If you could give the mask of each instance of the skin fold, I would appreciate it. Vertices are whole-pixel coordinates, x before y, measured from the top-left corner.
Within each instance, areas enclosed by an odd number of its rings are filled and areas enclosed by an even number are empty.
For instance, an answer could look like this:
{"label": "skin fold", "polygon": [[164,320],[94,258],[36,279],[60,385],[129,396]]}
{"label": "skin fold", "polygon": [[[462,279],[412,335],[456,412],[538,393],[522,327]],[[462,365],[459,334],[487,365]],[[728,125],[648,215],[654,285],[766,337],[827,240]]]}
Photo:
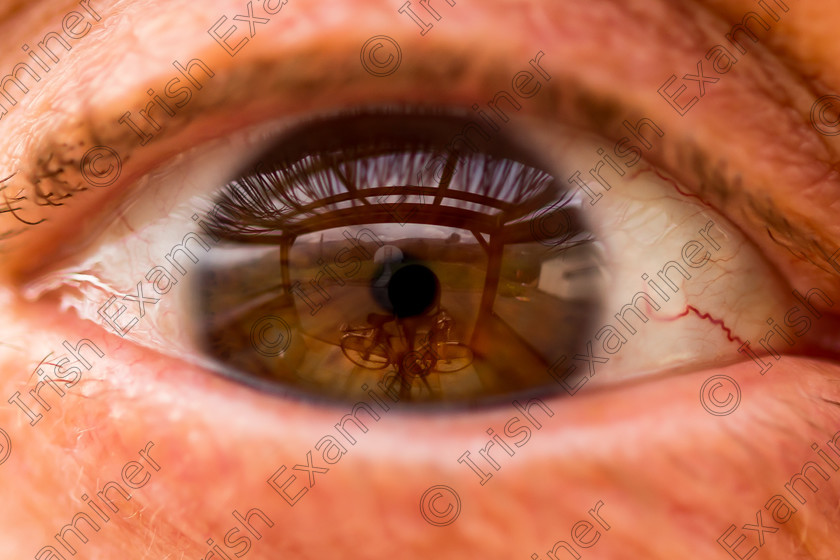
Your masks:
{"label": "skin fold", "polygon": [[[396,2],[291,1],[248,35],[248,22],[231,20],[251,3],[239,1],[181,2],[91,0],[90,30],[0,121],[0,167],[6,188],[0,195],[20,197],[17,214],[0,213],[0,425],[13,444],[0,470],[0,553],[6,558],[48,558],[55,534],[80,511],[93,515],[86,501],[111,481],[122,480],[131,460],[150,476],[95,532],[83,524],[87,543],[70,536],[78,553],[64,558],[204,559],[238,522],[233,514],[259,509],[273,526],[255,520],[245,558],[545,558],[558,541],[577,541],[581,558],[830,559],[838,555],[840,474],[811,447],[814,443],[840,465],[840,365],[799,348],[762,375],[750,360],[703,371],[687,371],[542,399],[549,412],[532,406],[531,437],[512,455],[494,450],[500,468],[486,484],[457,460],[467,449],[474,455],[520,411],[514,404],[433,414],[392,409],[372,424],[292,507],[267,482],[284,465],[291,495],[307,487],[307,451],[324,468],[317,444],[352,407],[263,394],[128,341],[60,307],[58,297],[23,298],[20,291],[35,277],[67,260],[110,220],[122,197],[142,195],[139,178],[191,147],[267,120],[365,104],[412,103],[469,107],[478,100],[488,100],[541,51],[551,87],[523,104],[521,114],[588,128],[612,142],[628,134],[621,123],[649,117],[666,132],[643,156],[729,220],[756,246],[791,290],[821,289],[834,305],[818,301],[813,337],[831,347],[840,292],[838,197],[838,136],[821,136],[809,121],[814,100],[840,90],[834,11],[830,3],[787,2],[788,12],[742,56],[683,117],[656,92],[670,76],[696,72],[698,61],[757,3],[747,2],[492,0],[480,3],[431,2],[441,20],[416,7],[435,26],[424,36]],[[127,111],[135,113],[178,72],[172,65],[199,57],[215,74],[147,143],[117,120]],[[2,6],[0,67],[5,74],[26,57],[19,45],[38,43],[70,10],[85,11],[75,2],[27,2]],[[92,341],[103,354],[82,350],[90,365],[60,399],[48,390],[50,408],[35,425],[7,398],[35,387],[39,365],[68,354],[61,342]],[[107,187],[84,187],[78,164],[89,147],[112,146],[122,157],[120,180]],[[389,35],[402,47],[401,67],[392,76],[373,78],[359,63],[359,49],[373,35]],[[418,511],[422,494],[436,484],[456,489],[462,506],[457,520],[442,527],[429,524]],[[706,379],[726,375],[740,386],[740,405],[731,415],[715,416],[699,405],[698,392]],[[811,461],[823,468],[828,479],[813,473],[795,485],[805,500],[782,524],[765,507],[792,479]],[[224,16],[238,27],[229,44],[247,36],[250,42],[231,57],[208,32]],[[731,553],[717,541],[734,525],[725,543],[746,537]],[[759,510],[766,533],[750,531]],[[688,80],[686,98],[696,95],[697,83]],[[761,286],[761,277],[732,280]]]}

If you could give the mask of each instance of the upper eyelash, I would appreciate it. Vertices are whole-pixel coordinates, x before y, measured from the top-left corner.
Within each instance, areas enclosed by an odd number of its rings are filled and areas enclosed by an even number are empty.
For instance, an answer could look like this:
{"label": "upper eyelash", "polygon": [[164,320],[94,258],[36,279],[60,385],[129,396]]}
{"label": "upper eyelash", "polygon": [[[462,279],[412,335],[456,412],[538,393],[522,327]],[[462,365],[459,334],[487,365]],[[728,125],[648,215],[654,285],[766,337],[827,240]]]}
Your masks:
{"label": "upper eyelash", "polygon": [[234,232],[243,235],[262,233],[270,231],[295,231],[295,224],[308,217],[314,217],[321,213],[373,204],[382,204],[385,197],[396,194],[421,197],[445,196],[448,205],[470,210],[492,209],[502,212],[510,211],[531,201],[544,199],[555,179],[544,171],[510,160],[493,158],[480,153],[459,157],[455,173],[471,179],[457,185],[451,190],[429,177],[427,165],[431,157],[427,150],[407,150],[374,156],[366,149],[358,149],[353,153],[326,152],[310,156],[286,166],[281,165],[246,175],[230,183],[224,190],[217,205],[216,218],[227,234]]}
{"label": "upper eyelash", "polygon": [[[441,214],[446,213],[465,223],[475,220],[477,229],[488,233],[516,220],[565,195],[547,166],[521,145],[504,137],[489,138],[479,133],[475,119],[439,109],[382,107],[339,115],[323,120],[310,122],[283,137],[261,159],[223,189],[212,212],[221,236],[244,241],[257,234],[270,234],[292,237],[315,230],[315,220],[334,221],[341,217],[358,218],[352,211],[367,206],[371,217],[380,212],[378,219],[387,219],[380,213],[388,195],[398,195],[402,202],[425,204],[426,196]],[[439,218],[424,208],[426,223],[436,224]],[[450,190],[453,177],[457,180]]]}

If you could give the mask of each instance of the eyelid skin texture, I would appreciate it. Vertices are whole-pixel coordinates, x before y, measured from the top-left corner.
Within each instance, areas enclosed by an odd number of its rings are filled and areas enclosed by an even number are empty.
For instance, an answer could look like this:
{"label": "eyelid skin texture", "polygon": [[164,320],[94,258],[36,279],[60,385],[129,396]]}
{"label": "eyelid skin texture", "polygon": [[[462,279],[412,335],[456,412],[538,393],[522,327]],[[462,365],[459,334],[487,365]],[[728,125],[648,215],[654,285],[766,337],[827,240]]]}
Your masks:
{"label": "eyelid skin texture", "polygon": [[[106,144],[125,156],[119,183],[78,194],[59,207],[35,206],[27,218],[49,220],[3,242],[4,285],[0,286],[0,426],[14,444],[0,470],[0,495],[10,499],[0,511],[0,557],[37,558],[79,511],[99,520],[88,503],[108,482],[123,482],[123,468],[148,446],[160,469],[126,501],[110,493],[120,510],[95,530],[79,521],[87,543],[64,531],[81,558],[209,558],[213,545],[222,543],[233,527],[249,539],[248,560],[282,558],[545,558],[566,541],[584,558],[728,558],[728,547],[767,560],[836,557],[840,475],[811,445],[840,465],[839,367],[833,363],[784,354],[764,373],[751,361],[612,387],[588,385],[576,394],[519,404],[433,416],[392,410],[369,422],[365,432],[347,423],[356,443],[339,440],[347,451],[336,464],[327,464],[317,446],[351,409],[266,396],[102,330],[61,307],[57,296],[25,302],[17,290],[34,273],[33,254],[54,265],[51,251],[75,231],[82,233],[140,177],[190,147],[259,122],[360,103],[431,102],[467,107],[490,99],[541,50],[552,87],[523,102],[520,115],[594,129],[611,144],[629,134],[622,124],[650,117],[666,134],[645,156],[720,211],[763,252],[793,290],[822,289],[836,303],[840,284],[827,259],[836,245],[837,138],[820,137],[808,121],[813,100],[839,81],[836,32],[820,36],[837,19],[790,2],[791,12],[744,55],[683,118],[656,93],[669,76],[696,72],[696,64],[745,12],[716,16],[695,3],[543,0],[464,3],[431,2],[442,18],[426,36],[393,2],[291,1],[232,58],[206,32],[223,14],[245,34],[248,24],[231,18],[246,11],[247,1],[92,3],[104,19],[0,121],[0,178],[16,172],[13,193],[31,194],[37,178],[56,170],[45,157],[61,148],[67,155],[62,173],[39,183],[48,193],[63,179],[78,185],[78,162],[89,147]],[[137,135],[117,122],[123,113],[140,109],[177,71],[171,63],[201,57],[216,75],[155,141],[140,147]],[[11,47],[0,54],[1,74],[25,58],[18,45],[40,41],[77,2],[44,5],[0,27]],[[50,406],[35,425],[8,398],[18,392],[32,407],[39,367],[49,375],[73,345],[88,339],[98,347],[84,351],[77,381],[40,387]],[[359,64],[360,47],[373,35],[392,35],[402,47],[402,67],[390,77],[371,77]],[[421,514],[421,496],[443,485],[459,493],[460,514],[450,524],[432,525]],[[272,526],[250,517],[259,539],[234,517],[260,508]],[[710,406],[700,390],[717,375],[738,385],[716,387]],[[426,515],[437,522],[451,504],[442,493]],[[492,478],[483,481],[461,458],[466,453]],[[737,386],[739,401],[730,414],[718,414]],[[0,231],[21,226],[12,216],[2,214]],[[698,149],[708,155],[701,169],[687,156]],[[797,510],[784,518],[779,495]],[[715,171],[736,188],[724,194]],[[286,487],[292,506],[268,480]],[[755,533],[756,521],[777,530]],[[771,44],[782,50],[781,63],[767,47]],[[515,454],[492,440],[492,429]],[[239,78],[242,89],[219,88]]]}

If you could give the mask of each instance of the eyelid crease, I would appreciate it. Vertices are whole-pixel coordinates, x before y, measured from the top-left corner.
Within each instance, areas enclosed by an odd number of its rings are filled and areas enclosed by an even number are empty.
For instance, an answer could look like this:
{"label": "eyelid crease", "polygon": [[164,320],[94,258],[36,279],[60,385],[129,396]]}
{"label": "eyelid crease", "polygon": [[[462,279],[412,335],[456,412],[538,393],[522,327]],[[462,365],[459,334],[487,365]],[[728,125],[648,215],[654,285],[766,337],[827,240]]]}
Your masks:
{"label": "eyelid crease", "polygon": [[[21,212],[28,222],[42,220],[64,224],[65,228],[46,225],[30,226],[15,236],[10,235],[21,223],[0,228],[0,250],[16,250],[11,244],[25,244],[30,237],[41,237],[40,230],[51,230],[46,236],[67,242],[74,230],[68,225],[104,199],[116,199],[118,191],[128,190],[128,183],[166,157],[176,154],[182,125],[190,125],[192,129],[205,129],[225,119],[230,107],[238,107],[248,120],[255,121],[261,116],[241,110],[253,99],[277,97],[277,91],[283,91],[288,105],[304,111],[309,104],[335,105],[335,88],[349,84],[346,99],[363,98],[369,104],[371,96],[378,96],[384,102],[402,101],[409,104],[419,78],[434,84],[441,80],[454,86],[444,92],[440,104],[469,105],[506,85],[519,69],[528,67],[528,57],[512,61],[502,55],[478,58],[458,49],[438,49],[445,52],[404,63],[400,80],[395,79],[371,94],[360,67],[348,69],[341,51],[323,53],[321,45],[306,45],[284,57],[246,59],[231,67],[212,66],[213,77],[208,79],[200,93],[173,117],[163,121],[154,141],[143,147],[141,138],[129,127],[117,123],[126,108],[139,107],[148,100],[143,92],[113,101],[107,107],[97,104],[99,108],[42,132],[9,188],[24,191],[27,199],[18,205],[43,205],[34,219]],[[579,83],[558,77],[544,83],[546,90],[522,103],[520,113],[554,116],[562,111],[555,102],[563,93],[573,102],[573,108],[568,114],[581,115],[580,124],[604,124],[626,108],[620,101],[599,95],[592,91],[582,91]],[[86,186],[79,168],[81,160],[90,146],[106,146],[118,153],[125,165],[119,182],[104,189]],[[471,90],[486,92],[469,95],[455,86],[468,78],[481,84]],[[74,189],[108,191],[95,193],[95,198],[88,193],[77,203],[71,196]],[[311,94],[313,82],[330,94],[319,99]],[[30,274],[39,267],[29,261],[15,276]],[[300,56],[314,61],[303,69],[297,62]],[[419,92],[420,102],[427,104],[433,98]],[[439,57],[448,57],[450,65],[438,64]],[[49,242],[40,240],[40,248],[48,251]],[[46,206],[62,204],[60,211]],[[153,156],[153,150],[158,150],[165,155]],[[450,69],[461,65],[457,74]],[[196,67],[192,69],[197,77],[200,69]],[[205,53],[190,60],[201,60]]]}

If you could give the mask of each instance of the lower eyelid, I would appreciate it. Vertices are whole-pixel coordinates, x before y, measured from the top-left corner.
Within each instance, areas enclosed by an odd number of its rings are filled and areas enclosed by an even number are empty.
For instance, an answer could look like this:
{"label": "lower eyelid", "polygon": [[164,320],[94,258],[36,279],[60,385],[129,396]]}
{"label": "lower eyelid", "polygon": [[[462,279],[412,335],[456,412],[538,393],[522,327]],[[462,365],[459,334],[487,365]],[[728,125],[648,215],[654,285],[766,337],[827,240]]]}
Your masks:
{"label": "lower eyelid", "polygon": [[[603,488],[603,476],[619,455],[628,471],[640,473],[603,496],[605,518],[616,527],[617,516],[633,516],[636,504],[626,500],[629,490],[663,491],[663,481],[687,481],[697,474],[675,456],[661,453],[663,443],[669,441],[699,461],[699,468],[721,486],[743,483],[738,474],[750,470],[740,446],[733,446],[733,434],[697,403],[697,388],[711,373],[735,378],[744,393],[738,412],[747,419],[738,432],[775,444],[765,446],[768,453],[779,447],[796,451],[782,463],[770,461],[773,471],[752,480],[756,508],[778,492],[806,460],[821,461],[808,447],[813,440],[832,453],[825,444],[839,427],[834,405],[818,401],[819,394],[828,394],[838,373],[816,363],[795,359],[785,367],[789,375],[761,377],[747,365],[687,375],[656,384],[581,394],[572,399],[543,399],[552,416],[535,405],[531,411],[540,428],[531,425],[532,439],[511,456],[493,449],[500,466],[486,486],[459,458],[467,450],[477,462],[491,427],[512,446],[502,429],[509,418],[523,414],[513,406],[448,415],[442,420],[392,411],[369,423],[367,432],[358,434],[357,444],[310,489],[288,519],[289,505],[265,482],[281,467],[303,463],[309,450],[318,466],[324,462],[314,445],[326,435],[338,437],[335,426],[350,407],[323,407],[266,398],[177,363],[111,339],[102,343],[108,357],[94,365],[89,397],[77,397],[80,385],[55,405],[51,439],[75,450],[74,465],[120,465],[113,457],[131,457],[150,440],[155,443],[152,454],[163,467],[122,511],[157,511],[158,515],[132,517],[132,529],[159,535],[170,528],[223,536],[232,523],[229,511],[261,507],[277,523],[258,544],[276,552],[289,543],[289,531],[294,528],[312,552],[323,546],[321,531],[304,531],[324,511],[389,511],[400,517],[400,526],[418,520],[410,530],[394,532],[394,539],[416,544],[417,531],[425,527],[416,509],[419,498],[430,485],[445,483],[460,494],[464,505],[455,542],[475,523],[487,523],[475,508],[489,500],[503,504],[507,517],[518,514],[535,521],[528,526],[529,537],[548,547],[558,540],[558,519],[571,528],[580,512],[559,512],[557,504],[534,494],[525,481],[541,479],[540,495],[569,493],[569,473],[576,473],[576,488]],[[72,483],[86,489],[101,489],[100,467],[74,472]],[[228,490],[208,482],[233,473],[238,477],[236,500],[231,501]],[[52,508],[67,513],[55,527],[67,522],[80,506],[62,498]],[[215,514],[189,498],[199,492],[225,507]],[[67,324],[65,333],[98,339],[96,328]],[[812,500],[831,500],[831,484],[826,483]],[[757,422],[769,413],[789,429],[778,432],[776,423]],[[702,496],[693,506],[710,502],[719,505],[718,497]],[[779,399],[777,395],[804,395],[800,400]],[[725,521],[740,522],[741,516],[728,513]],[[511,554],[520,554],[521,542],[515,542]],[[412,434],[412,445],[405,446],[405,434]],[[108,541],[103,531],[96,546]],[[755,507],[742,517],[749,522]],[[105,416],[113,421],[90,423]],[[26,445],[14,452],[29,453]],[[607,537],[598,546],[611,546]],[[533,495],[533,500],[513,499]],[[47,338],[61,338],[56,331]]]}

